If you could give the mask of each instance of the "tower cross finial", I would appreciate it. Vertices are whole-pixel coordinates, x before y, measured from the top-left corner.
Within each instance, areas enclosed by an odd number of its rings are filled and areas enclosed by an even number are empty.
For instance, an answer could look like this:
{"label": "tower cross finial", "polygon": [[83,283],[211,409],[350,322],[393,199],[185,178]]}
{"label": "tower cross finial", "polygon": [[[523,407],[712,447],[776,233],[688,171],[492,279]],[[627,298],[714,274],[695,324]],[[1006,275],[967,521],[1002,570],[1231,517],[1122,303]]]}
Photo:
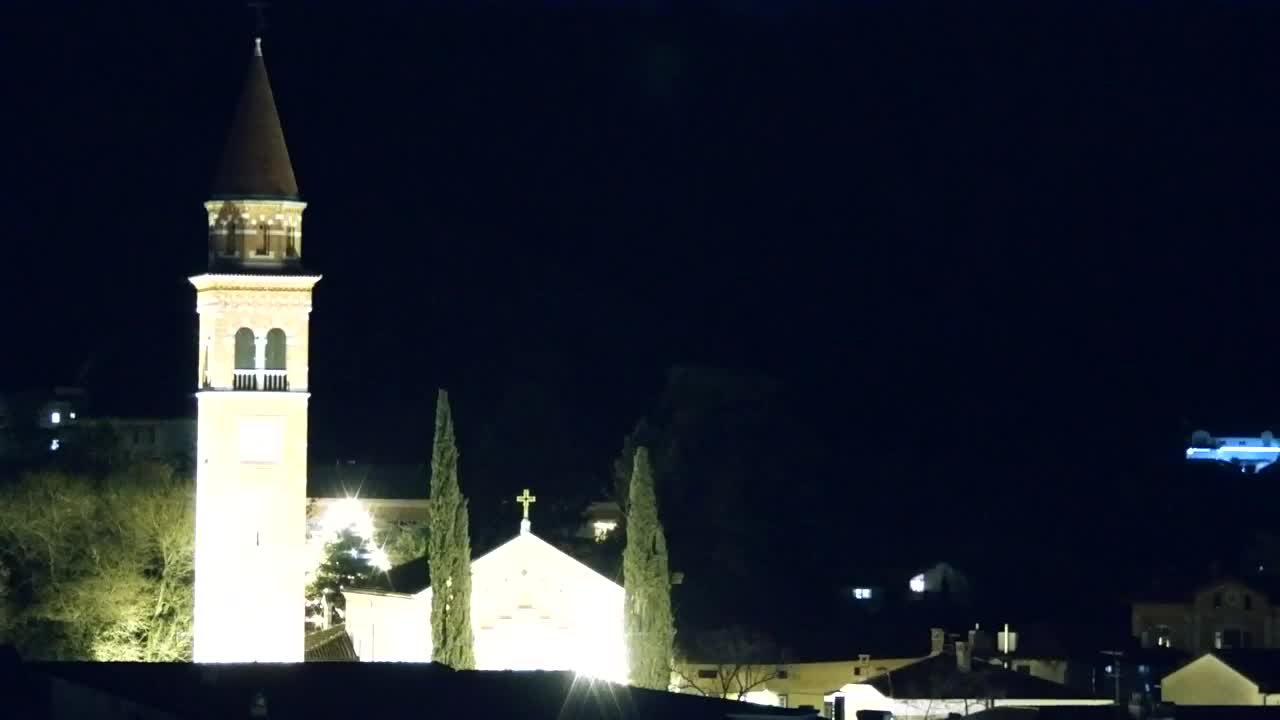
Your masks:
{"label": "tower cross finial", "polygon": [[258,54],[261,54],[261,40],[266,28],[266,23],[264,9],[270,5],[266,0],[248,0],[247,5],[254,13],[255,19],[255,34],[256,50]]}

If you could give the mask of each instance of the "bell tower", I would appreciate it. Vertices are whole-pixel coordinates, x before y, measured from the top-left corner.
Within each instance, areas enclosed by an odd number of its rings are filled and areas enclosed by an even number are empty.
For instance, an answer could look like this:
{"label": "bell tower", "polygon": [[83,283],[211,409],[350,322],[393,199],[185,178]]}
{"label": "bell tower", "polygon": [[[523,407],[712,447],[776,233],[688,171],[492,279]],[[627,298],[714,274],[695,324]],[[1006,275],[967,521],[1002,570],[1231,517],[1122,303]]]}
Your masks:
{"label": "bell tower", "polygon": [[309,318],[312,288],[320,278],[302,268],[302,217],[303,211],[258,38],[252,56],[207,210],[208,271],[189,279],[195,288],[199,327],[194,649],[195,662],[299,662],[303,660],[304,608],[304,564],[307,442]]}

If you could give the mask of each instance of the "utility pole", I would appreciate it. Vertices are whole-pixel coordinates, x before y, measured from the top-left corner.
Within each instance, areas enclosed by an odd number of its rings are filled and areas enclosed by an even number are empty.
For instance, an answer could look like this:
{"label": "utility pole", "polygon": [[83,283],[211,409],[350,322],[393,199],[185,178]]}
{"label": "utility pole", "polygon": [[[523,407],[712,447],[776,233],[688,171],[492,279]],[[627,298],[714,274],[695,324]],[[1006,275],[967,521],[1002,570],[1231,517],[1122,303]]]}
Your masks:
{"label": "utility pole", "polygon": [[1111,666],[1113,671],[1115,694],[1115,701],[1117,705],[1121,705],[1120,666],[1120,660],[1123,655],[1123,651],[1115,650],[1102,651],[1102,654],[1113,658]]}

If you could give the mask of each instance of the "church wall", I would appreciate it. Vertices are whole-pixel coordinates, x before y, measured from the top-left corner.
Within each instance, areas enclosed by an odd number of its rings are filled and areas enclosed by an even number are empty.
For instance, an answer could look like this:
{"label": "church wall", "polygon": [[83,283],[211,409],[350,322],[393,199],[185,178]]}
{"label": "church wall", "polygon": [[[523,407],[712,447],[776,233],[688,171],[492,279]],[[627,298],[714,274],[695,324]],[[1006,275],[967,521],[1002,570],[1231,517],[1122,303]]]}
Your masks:
{"label": "church wall", "polygon": [[195,621],[195,657],[197,661],[301,661],[303,644],[303,596],[307,436],[306,393],[224,392],[198,392],[196,544]]}
{"label": "church wall", "polygon": [[278,327],[286,333],[286,367],[290,390],[306,390],[308,383],[309,359],[309,315],[311,308],[311,286],[318,278],[293,278],[218,276],[204,276],[198,286],[197,304],[200,337],[199,386],[220,389],[232,389],[235,366],[235,334],[242,327],[248,327],[264,342],[267,331]]}
{"label": "church wall", "polygon": [[346,602],[346,627],[360,661],[369,662],[429,662],[431,657],[430,606],[426,596],[398,596],[348,591],[344,594]]}
{"label": "church wall", "polygon": [[[620,682],[626,681],[622,588],[532,535],[526,533],[472,563],[472,619],[478,670],[570,670]],[[346,626],[359,657],[365,661],[429,661],[431,649],[430,626],[431,589],[414,596],[393,595],[358,591],[346,591]]]}

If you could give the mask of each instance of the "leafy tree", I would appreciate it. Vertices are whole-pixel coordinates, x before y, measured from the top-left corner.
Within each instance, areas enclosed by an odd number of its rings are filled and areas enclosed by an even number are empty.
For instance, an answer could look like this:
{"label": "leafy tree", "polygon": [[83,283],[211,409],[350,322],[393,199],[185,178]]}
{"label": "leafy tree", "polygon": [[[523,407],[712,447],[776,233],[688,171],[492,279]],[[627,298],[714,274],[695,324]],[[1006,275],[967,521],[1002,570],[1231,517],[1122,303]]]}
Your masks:
{"label": "leafy tree", "polygon": [[624,619],[631,684],[641,687],[665,690],[670,687],[672,651],[674,632],[670,593],[670,577],[665,536],[658,515],[653,478],[646,447],[638,447],[635,453],[632,476],[630,481],[627,520],[627,538],[623,558],[625,601]]}
{"label": "leafy tree", "polygon": [[[369,578],[376,570],[370,562],[367,551],[368,541],[352,528],[343,528],[326,542],[321,562],[312,575],[306,591],[308,605],[312,612],[323,612],[332,611],[340,620],[345,614],[345,600],[342,594],[343,588],[354,586],[360,580]],[[328,617],[323,624],[327,625]]]}
{"label": "leafy tree", "polygon": [[430,533],[428,541],[428,560],[430,569],[432,594],[431,608],[432,660],[457,669],[472,669],[475,665],[473,632],[471,625],[471,558],[467,501],[460,491],[457,474],[458,451],[447,393],[442,389],[438,393],[430,488]]}
{"label": "leafy tree", "polygon": [[0,559],[11,574],[13,600],[10,634],[21,653],[34,659],[138,661],[181,661],[190,659],[194,552],[194,492],[191,480],[175,477],[170,468],[160,465],[139,465],[97,482],[53,471],[29,475],[0,494]]}
{"label": "leafy tree", "polygon": [[397,524],[381,532],[380,542],[389,562],[392,567],[424,557],[428,554],[429,537],[430,533],[428,523],[411,523]]}

